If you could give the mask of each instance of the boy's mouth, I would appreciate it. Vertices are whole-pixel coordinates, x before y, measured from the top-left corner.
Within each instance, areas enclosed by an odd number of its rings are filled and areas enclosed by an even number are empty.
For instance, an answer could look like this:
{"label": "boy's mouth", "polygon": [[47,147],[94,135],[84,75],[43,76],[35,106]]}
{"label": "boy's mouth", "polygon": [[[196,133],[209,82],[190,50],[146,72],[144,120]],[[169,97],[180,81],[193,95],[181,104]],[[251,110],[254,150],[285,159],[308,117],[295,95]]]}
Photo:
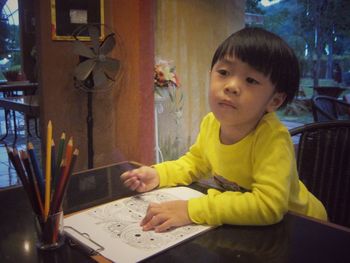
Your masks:
{"label": "boy's mouth", "polygon": [[230,101],[226,100],[222,100],[218,102],[219,106],[223,107],[227,107],[235,109],[237,109],[237,107]]}

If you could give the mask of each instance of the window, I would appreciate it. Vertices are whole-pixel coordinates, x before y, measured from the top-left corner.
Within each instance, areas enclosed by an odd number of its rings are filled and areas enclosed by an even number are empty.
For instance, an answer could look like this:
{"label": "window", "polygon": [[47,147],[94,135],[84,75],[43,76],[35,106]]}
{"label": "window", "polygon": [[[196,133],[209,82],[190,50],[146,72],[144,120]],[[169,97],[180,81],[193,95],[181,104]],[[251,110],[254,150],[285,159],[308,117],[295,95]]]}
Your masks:
{"label": "window", "polygon": [[19,28],[18,5],[18,0],[0,0],[0,9],[1,13],[0,20],[0,71],[2,74],[0,76],[0,81],[2,76],[2,80],[4,80],[4,76],[9,80],[17,80],[18,74],[21,70],[21,58],[20,45]]}
{"label": "window", "polygon": [[[338,95],[340,99],[345,94],[349,92],[344,88],[350,86],[350,8],[350,2],[345,0],[335,0],[331,1],[321,0],[317,1],[309,0],[295,0],[291,1],[281,0],[246,0],[246,26],[257,26],[262,27],[279,35],[293,48],[300,62],[301,78],[300,93],[307,98],[317,93],[319,87],[341,87],[344,91]],[[298,108],[297,105],[292,105],[294,113],[292,117],[297,119],[304,114],[297,109],[304,111],[307,107]],[[313,121],[310,117],[307,121],[301,120],[303,122]],[[288,117],[283,112],[282,117]]]}

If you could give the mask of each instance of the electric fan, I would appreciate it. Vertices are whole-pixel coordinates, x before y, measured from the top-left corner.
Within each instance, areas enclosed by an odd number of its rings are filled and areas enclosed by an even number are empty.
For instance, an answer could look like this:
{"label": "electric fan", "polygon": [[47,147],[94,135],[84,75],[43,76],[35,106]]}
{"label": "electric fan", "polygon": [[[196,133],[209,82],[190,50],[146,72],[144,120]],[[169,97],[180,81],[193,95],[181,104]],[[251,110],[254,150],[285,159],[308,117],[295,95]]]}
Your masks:
{"label": "electric fan", "polygon": [[[81,89],[87,93],[87,132],[88,154],[88,169],[93,168],[93,157],[94,153],[93,148],[93,128],[92,97],[94,92],[106,91],[111,89],[121,76],[121,60],[113,58],[109,56],[117,43],[120,49],[119,54],[123,51],[121,47],[121,42],[116,33],[110,33],[103,38],[100,38],[101,29],[106,26],[99,24],[89,24],[81,27],[73,35],[75,39],[73,46],[73,52],[79,56],[79,62],[74,71],[74,86]],[[90,45],[86,42],[81,41],[87,33],[90,38]],[[118,43],[116,40],[117,36]]]}

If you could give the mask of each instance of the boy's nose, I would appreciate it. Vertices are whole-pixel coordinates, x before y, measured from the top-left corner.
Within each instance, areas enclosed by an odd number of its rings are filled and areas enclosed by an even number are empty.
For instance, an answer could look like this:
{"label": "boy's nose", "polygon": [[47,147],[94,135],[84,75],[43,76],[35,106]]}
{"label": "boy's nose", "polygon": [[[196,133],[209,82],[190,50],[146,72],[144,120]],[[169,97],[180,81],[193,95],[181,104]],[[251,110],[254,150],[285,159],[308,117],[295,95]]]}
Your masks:
{"label": "boy's nose", "polygon": [[230,82],[229,84],[228,82],[226,86],[225,84],[224,92],[229,95],[238,95],[240,94],[240,90],[237,84],[237,83]]}

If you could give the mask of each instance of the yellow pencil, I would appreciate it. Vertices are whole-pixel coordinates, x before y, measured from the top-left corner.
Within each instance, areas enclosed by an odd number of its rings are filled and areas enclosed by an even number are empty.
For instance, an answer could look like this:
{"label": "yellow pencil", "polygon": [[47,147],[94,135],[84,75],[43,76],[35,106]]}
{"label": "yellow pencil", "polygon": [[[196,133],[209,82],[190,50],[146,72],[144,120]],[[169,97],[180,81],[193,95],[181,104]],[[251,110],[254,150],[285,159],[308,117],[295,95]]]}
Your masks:
{"label": "yellow pencil", "polygon": [[44,209],[45,215],[45,222],[47,218],[49,213],[50,207],[50,201],[51,181],[51,151],[52,131],[52,124],[50,120],[47,127],[46,153],[46,157],[45,176],[45,181],[46,179],[45,186],[45,205]]}

